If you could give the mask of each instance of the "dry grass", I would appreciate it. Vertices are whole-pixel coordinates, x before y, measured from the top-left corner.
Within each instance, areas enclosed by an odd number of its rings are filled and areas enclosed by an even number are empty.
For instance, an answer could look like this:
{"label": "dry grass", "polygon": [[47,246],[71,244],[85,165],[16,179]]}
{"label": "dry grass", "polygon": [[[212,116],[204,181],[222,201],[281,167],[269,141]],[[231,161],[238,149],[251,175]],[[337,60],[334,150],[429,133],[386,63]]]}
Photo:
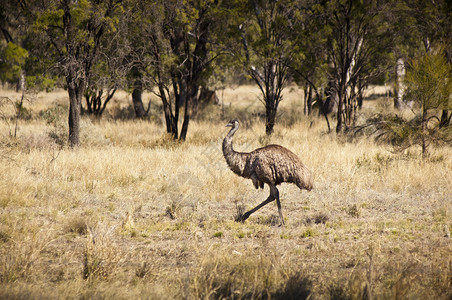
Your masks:
{"label": "dry grass", "polygon": [[[452,150],[448,148],[435,149],[430,159],[422,161],[418,150],[394,155],[385,147],[365,138],[351,143],[326,133],[324,120],[302,116],[302,92],[295,88],[287,90],[274,136],[265,138],[263,124],[259,117],[263,111],[256,88],[243,87],[224,92],[223,107],[209,107],[209,114],[191,123],[187,143],[174,143],[165,135],[158,101],[153,101],[150,121],[137,121],[126,118],[130,100],[126,94],[117,95],[107,117],[102,120],[83,119],[81,149],[70,150],[65,146],[66,122],[66,95],[62,92],[39,94],[26,106],[32,118],[20,121],[17,139],[9,136],[12,112],[3,106],[0,128],[0,298],[47,298],[254,299],[270,298],[279,299],[358,299],[369,298],[392,299],[449,299],[452,295],[452,241],[445,233],[452,228]],[[223,126],[231,117],[238,117],[244,124],[236,135],[235,148],[247,151],[270,142],[282,144],[296,153],[315,173],[315,187],[311,192],[299,191],[295,186],[281,185],[280,192],[286,224],[285,228],[276,227],[273,221],[278,212],[274,204],[257,211],[245,224],[233,222],[239,209],[249,209],[266,198],[268,191],[255,191],[251,182],[236,176],[228,170],[221,153],[221,140],[228,130]],[[381,99],[364,104],[370,111],[385,105]],[[11,99],[19,95],[5,91]]]}

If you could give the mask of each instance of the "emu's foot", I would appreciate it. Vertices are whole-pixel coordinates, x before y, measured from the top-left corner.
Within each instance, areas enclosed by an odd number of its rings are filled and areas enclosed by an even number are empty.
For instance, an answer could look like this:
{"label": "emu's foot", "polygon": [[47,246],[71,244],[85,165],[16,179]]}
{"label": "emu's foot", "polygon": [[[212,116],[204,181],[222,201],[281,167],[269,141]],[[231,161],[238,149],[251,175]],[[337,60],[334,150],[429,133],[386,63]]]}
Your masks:
{"label": "emu's foot", "polygon": [[237,222],[242,222],[243,223],[244,222],[243,215],[238,215],[236,216],[234,221]]}
{"label": "emu's foot", "polygon": [[236,202],[236,207],[237,211],[235,215],[235,222],[244,222],[248,216],[245,217],[246,213],[245,212],[245,206],[243,205],[238,205]]}
{"label": "emu's foot", "polygon": [[249,215],[250,214],[247,213],[243,214],[237,214],[235,218],[235,222],[240,222],[244,223],[245,220],[248,219]]}

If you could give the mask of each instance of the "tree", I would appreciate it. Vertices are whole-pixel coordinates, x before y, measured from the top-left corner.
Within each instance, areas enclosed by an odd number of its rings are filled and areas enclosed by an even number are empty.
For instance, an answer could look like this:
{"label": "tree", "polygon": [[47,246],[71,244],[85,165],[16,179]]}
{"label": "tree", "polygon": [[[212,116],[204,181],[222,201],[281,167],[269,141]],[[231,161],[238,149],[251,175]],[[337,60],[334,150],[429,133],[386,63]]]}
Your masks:
{"label": "tree", "polygon": [[136,118],[143,118],[147,116],[149,112],[150,108],[151,102],[150,100],[147,109],[144,108],[142,97],[143,92],[145,88],[143,81],[143,77],[142,73],[135,68],[132,68],[132,70],[130,74],[130,80],[132,81],[131,86],[132,84],[132,102],[134,109]]}
{"label": "tree", "polygon": [[[425,54],[417,59],[413,60],[406,78],[407,90],[407,99],[414,101],[420,109],[420,126],[413,131],[417,133],[418,141],[422,147],[422,153],[424,157],[428,154],[429,142],[441,139],[440,120],[434,113],[435,111],[452,109],[452,65],[446,61],[442,51],[432,51]],[[430,124],[436,120],[436,124]]]}
{"label": "tree", "polygon": [[381,18],[389,7],[385,1],[369,0],[365,1],[349,0],[335,0],[324,3],[325,14],[320,16],[331,30],[327,38],[326,48],[328,53],[328,59],[330,67],[329,74],[331,86],[331,93],[337,94],[338,100],[337,122],[336,131],[341,132],[355,125],[356,115],[364,90],[370,82],[388,69],[388,58],[392,43],[389,25]]}
{"label": "tree", "polygon": [[[121,0],[96,1],[92,0],[82,0],[76,1],[64,0],[34,2],[32,6],[25,7],[27,14],[33,18],[35,31],[38,35],[34,44],[38,48],[35,55],[46,56],[42,59],[50,60],[53,66],[52,70],[65,78],[65,84],[69,97],[69,147],[77,147],[81,141],[79,137],[81,102],[92,74],[93,68],[98,58],[102,56],[104,41],[109,38],[115,33],[117,24],[119,20],[118,16],[122,11]],[[47,47],[46,51],[41,47]]]}
{"label": "tree", "polygon": [[[452,20],[451,16],[452,12],[452,2],[444,0],[434,1],[424,3],[423,1],[415,0],[406,0],[410,8],[410,12],[415,16],[416,23],[415,27],[417,30],[425,50],[426,53],[438,49],[442,49],[443,53],[442,54],[451,65],[452,63],[452,33],[450,29],[452,26]],[[449,113],[450,108],[442,110],[440,125],[442,127],[449,126],[452,117],[452,113]]]}
{"label": "tree", "polygon": [[155,1],[130,1],[130,17],[127,23],[127,34],[129,42],[130,50],[126,59],[132,64],[127,75],[127,83],[128,89],[132,91],[132,104],[137,118],[143,118],[147,116],[150,108],[150,100],[147,111],[144,107],[142,95],[145,90],[152,90],[154,83],[149,78],[144,76],[146,70],[150,70],[149,66],[151,65],[150,58],[151,56],[149,51],[150,45],[149,36],[146,34],[153,31],[154,25],[153,10],[156,5]]}
{"label": "tree", "polygon": [[86,102],[86,112],[100,118],[106,109],[107,105],[113,97],[116,91],[120,88],[127,89],[127,74],[131,68],[131,64],[128,61],[127,57],[130,51],[129,41],[127,35],[127,26],[126,22],[130,16],[129,12],[124,12],[118,17],[118,21],[115,27],[114,33],[107,38],[103,39],[101,47],[102,53],[95,61],[91,69],[91,73],[84,95]]}
{"label": "tree", "polygon": [[[27,50],[14,43],[10,41],[6,46],[0,53],[2,58],[0,62],[0,80],[3,82],[7,82],[13,84],[18,84],[18,86],[22,86],[25,82],[23,76],[24,78],[24,69],[26,61],[29,55]],[[23,88],[20,89],[23,90]]]}
{"label": "tree", "polygon": [[237,27],[240,31],[243,47],[243,51],[241,55],[244,59],[243,63],[248,74],[255,82],[261,91],[265,108],[265,131],[268,136],[273,133],[275,123],[279,104],[283,99],[282,92],[289,78],[289,68],[293,59],[294,51],[293,44],[290,38],[290,33],[294,29],[295,11],[294,1],[287,0],[283,1],[268,1],[254,0],[242,4],[239,9],[242,11],[241,23]]}
{"label": "tree", "polygon": [[[208,0],[186,1],[175,0],[167,1],[160,0],[138,3],[138,7],[146,6],[137,21],[141,23],[142,31],[139,31],[141,38],[134,46],[136,67],[145,79],[157,87],[156,95],[162,100],[167,132],[175,139],[185,140],[193,108],[199,96],[199,88],[203,80],[209,73],[209,67],[215,57],[211,55],[211,31],[215,23],[220,22],[218,18],[217,1]],[[182,108],[184,109],[182,126],[179,133],[179,118]]]}
{"label": "tree", "polygon": [[419,32],[415,30],[417,21],[415,15],[413,14],[411,5],[407,4],[405,0],[401,0],[393,2],[389,11],[385,16],[391,24],[391,28],[395,34],[393,36],[394,40],[393,55],[392,63],[393,67],[389,73],[394,82],[393,93],[394,91],[394,108],[401,110],[409,107],[404,99],[405,89],[404,82],[406,74],[407,61],[416,56],[419,51],[419,42],[421,39],[419,36]]}
{"label": "tree", "polygon": [[18,124],[18,120],[24,116],[22,112],[25,112],[24,105],[25,101],[30,99],[27,95],[31,90],[35,90],[36,87],[48,90],[53,88],[54,80],[46,77],[47,74],[40,74],[40,70],[33,65],[34,58],[27,49],[29,48],[29,38],[31,34],[30,25],[26,16],[20,8],[24,6],[25,2],[20,2],[9,0],[5,0],[0,7],[0,31],[2,32],[4,39],[0,41],[0,81],[3,83],[8,83],[12,85],[16,85],[16,91],[20,91],[21,95],[19,99],[11,99],[8,97],[0,97],[1,102],[11,103],[16,112],[15,120],[14,137],[17,137]]}
{"label": "tree", "polygon": [[[403,84],[404,71],[406,63],[416,57],[435,49],[442,48],[447,59],[452,63],[452,33],[450,29],[452,26],[452,20],[451,16],[452,8],[452,2],[444,0],[433,1],[411,0],[398,0],[394,5],[391,15],[391,20],[392,26],[397,34],[393,37],[396,39],[394,51],[395,59],[397,62],[395,84],[395,95],[394,104],[396,108],[401,108],[405,106],[403,94],[404,89]],[[443,124],[447,123],[449,112],[443,110]]]}
{"label": "tree", "polygon": [[4,43],[0,43],[0,80],[5,83],[15,84],[17,90],[25,90],[25,66],[29,53],[24,47],[25,38],[28,30],[28,26],[23,26],[25,22],[23,14],[17,14],[17,4],[13,1],[5,0],[0,7],[0,30],[4,39]]}
{"label": "tree", "polygon": [[405,79],[406,92],[405,96],[406,100],[413,102],[412,112],[416,115],[409,120],[402,116],[382,113],[368,120],[366,124],[358,130],[371,128],[377,139],[384,139],[390,142],[399,152],[412,146],[417,145],[421,146],[423,158],[427,157],[429,153],[430,144],[452,144],[452,128],[441,126],[441,119],[438,117],[441,111],[452,109],[452,66],[443,55],[443,49],[441,49],[421,54],[410,61],[409,67]]}
{"label": "tree", "polygon": [[319,112],[324,116],[327,123],[329,133],[331,129],[328,114],[333,111],[328,104],[332,103],[331,97],[324,99],[324,92],[328,83],[326,38],[330,31],[330,27],[325,25],[325,23],[319,16],[325,13],[322,6],[313,1],[306,1],[299,5],[295,16],[298,20],[295,29],[291,31],[291,37],[297,50],[298,51],[294,51],[294,58],[292,62],[291,69],[295,82],[304,87],[304,111],[305,115],[310,115],[315,104],[319,108]]}

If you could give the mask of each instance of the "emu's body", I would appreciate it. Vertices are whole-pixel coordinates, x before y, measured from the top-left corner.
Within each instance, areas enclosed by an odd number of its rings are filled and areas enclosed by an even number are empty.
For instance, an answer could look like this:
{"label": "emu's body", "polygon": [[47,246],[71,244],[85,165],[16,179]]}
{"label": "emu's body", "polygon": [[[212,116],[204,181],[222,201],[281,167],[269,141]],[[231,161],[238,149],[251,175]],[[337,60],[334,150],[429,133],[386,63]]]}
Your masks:
{"label": "emu's body", "polygon": [[229,167],[233,172],[242,177],[251,179],[256,189],[264,187],[264,184],[268,184],[270,188],[270,195],[266,200],[251,210],[242,215],[238,220],[243,222],[253,213],[263,206],[275,200],[277,203],[281,225],[285,224],[284,223],[279,196],[279,192],[276,186],[284,182],[296,184],[300,189],[311,190],[313,186],[310,172],[293,152],[279,145],[270,145],[260,148],[248,153],[237,152],[233,149],[232,142],[232,138],[239,127],[239,122],[236,120],[232,120],[225,126],[232,127],[223,141],[223,154]]}

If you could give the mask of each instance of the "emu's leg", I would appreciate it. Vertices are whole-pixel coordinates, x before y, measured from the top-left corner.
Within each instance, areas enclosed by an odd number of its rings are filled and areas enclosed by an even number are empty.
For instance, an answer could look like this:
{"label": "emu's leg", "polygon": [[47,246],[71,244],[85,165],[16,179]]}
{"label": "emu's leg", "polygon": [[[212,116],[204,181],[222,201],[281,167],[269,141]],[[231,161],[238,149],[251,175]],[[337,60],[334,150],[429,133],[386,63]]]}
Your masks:
{"label": "emu's leg", "polygon": [[254,208],[243,214],[241,217],[237,218],[236,222],[237,221],[239,221],[243,222],[253,213],[262,207],[271,202],[275,200],[275,198],[271,192],[269,196],[265,201],[258,205]]}
{"label": "emu's leg", "polygon": [[[281,205],[279,197],[279,192],[275,185],[274,187],[273,185],[273,193],[276,200],[277,205],[280,219],[280,226],[284,226],[285,224],[282,212]],[[271,188],[272,190],[272,187]]]}

